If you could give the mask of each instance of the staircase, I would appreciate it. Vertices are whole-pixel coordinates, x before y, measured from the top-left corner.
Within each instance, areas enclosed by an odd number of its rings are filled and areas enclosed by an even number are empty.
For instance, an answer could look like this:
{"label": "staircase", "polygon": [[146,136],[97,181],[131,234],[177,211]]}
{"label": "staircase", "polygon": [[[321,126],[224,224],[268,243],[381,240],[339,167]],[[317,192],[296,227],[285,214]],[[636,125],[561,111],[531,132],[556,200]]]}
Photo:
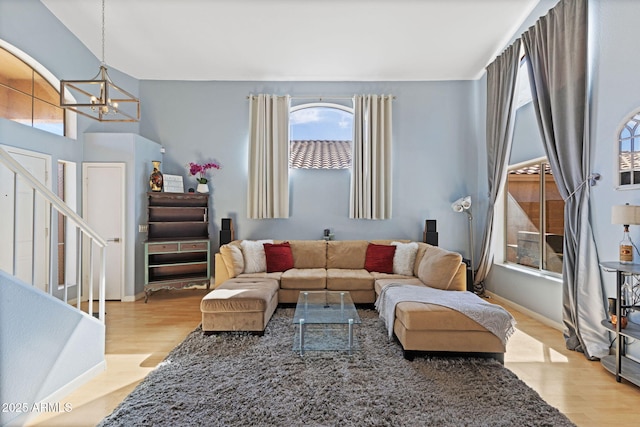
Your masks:
{"label": "staircase", "polygon": [[[43,201],[48,213],[48,229],[52,231],[59,218],[76,231],[76,249],[77,283],[70,285],[65,282],[59,296],[53,296],[58,279],[53,266],[58,265],[57,243],[52,242],[52,232],[46,233],[44,240],[48,259],[37,259],[35,243],[26,258],[32,260],[32,271],[35,264],[45,262],[48,267],[48,293],[38,289],[37,284],[16,277],[18,255],[16,251],[18,244],[15,231],[12,236],[0,236],[6,247],[13,247],[12,265],[4,265],[6,271],[0,270],[0,402],[22,406],[0,412],[0,425],[22,425],[29,419],[39,415],[38,408],[54,407],[67,394],[105,369],[105,283],[106,241],[100,236],[76,213],[17,162],[9,153],[0,148],[0,164],[13,174],[13,194],[0,194],[0,209],[15,209],[18,183],[31,189],[35,206],[35,200]],[[94,300],[97,296],[98,310],[94,313]],[[88,283],[81,284],[81,277],[88,277]],[[88,274],[83,274],[83,266],[87,266]],[[14,215],[14,230],[17,223]],[[98,271],[93,272],[95,264]]]}

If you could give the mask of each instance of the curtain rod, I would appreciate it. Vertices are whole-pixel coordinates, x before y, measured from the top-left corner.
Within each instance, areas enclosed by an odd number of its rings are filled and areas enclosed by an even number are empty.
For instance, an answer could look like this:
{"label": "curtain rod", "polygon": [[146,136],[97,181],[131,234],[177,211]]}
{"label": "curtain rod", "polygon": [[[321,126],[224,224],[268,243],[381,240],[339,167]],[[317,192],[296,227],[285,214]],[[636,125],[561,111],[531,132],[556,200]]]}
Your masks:
{"label": "curtain rod", "polygon": [[[349,96],[336,96],[316,95],[310,95],[306,96],[290,96],[291,99],[318,99],[319,101],[326,100],[333,100],[346,99],[350,100],[354,98],[355,95]],[[250,98],[255,95],[249,95],[248,94],[247,99],[251,99]],[[395,100],[397,96],[392,96],[392,99]]]}

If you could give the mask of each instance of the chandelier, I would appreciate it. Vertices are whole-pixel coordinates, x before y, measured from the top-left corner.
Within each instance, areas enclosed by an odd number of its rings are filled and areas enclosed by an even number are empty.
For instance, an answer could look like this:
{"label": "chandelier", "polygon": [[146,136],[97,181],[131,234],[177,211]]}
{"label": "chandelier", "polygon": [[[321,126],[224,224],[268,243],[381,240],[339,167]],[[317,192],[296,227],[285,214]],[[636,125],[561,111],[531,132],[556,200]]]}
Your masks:
{"label": "chandelier", "polygon": [[61,107],[101,122],[137,122],[140,118],[140,103],[138,98],[114,84],[108,74],[105,59],[105,0],[102,0],[102,59],[99,71],[91,80],[60,80],[60,103]]}

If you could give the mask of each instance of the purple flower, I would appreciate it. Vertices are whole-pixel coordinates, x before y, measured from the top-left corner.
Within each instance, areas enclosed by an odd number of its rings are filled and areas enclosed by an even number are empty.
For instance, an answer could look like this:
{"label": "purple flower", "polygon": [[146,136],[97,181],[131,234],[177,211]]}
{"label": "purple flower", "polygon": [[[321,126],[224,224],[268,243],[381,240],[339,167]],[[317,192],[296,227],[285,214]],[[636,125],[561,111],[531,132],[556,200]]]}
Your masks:
{"label": "purple flower", "polygon": [[207,170],[212,169],[220,169],[221,165],[215,161],[213,162],[209,162],[201,165],[196,163],[190,162],[188,166],[189,172],[190,175],[194,176],[198,175],[197,180],[200,184],[205,184],[209,181],[205,178],[205,174]]}

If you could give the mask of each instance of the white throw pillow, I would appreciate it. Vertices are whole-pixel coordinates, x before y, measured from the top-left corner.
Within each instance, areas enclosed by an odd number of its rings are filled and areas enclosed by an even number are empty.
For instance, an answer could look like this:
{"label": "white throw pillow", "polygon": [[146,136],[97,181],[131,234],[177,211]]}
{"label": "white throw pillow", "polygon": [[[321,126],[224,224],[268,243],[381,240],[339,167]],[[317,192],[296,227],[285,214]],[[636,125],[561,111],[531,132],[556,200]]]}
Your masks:
{"label": "white throw pillow", "polygon": [[253,273],[266,272],[266,257],[264,249],[264,243],[273,243],[273,240],[258,240],[254,241],[248,240],[242,240],[241,245],[244,261],[244,273]]}
{"label": "white throw pillow", "polygon": [[393,270],[394,274],[398,274],[410,276],[413,276],[414,267],[415,261],[419,246],[416,242],[405,243],[397,242],[393,242],[390,244],[396,246],[393,262]]}

